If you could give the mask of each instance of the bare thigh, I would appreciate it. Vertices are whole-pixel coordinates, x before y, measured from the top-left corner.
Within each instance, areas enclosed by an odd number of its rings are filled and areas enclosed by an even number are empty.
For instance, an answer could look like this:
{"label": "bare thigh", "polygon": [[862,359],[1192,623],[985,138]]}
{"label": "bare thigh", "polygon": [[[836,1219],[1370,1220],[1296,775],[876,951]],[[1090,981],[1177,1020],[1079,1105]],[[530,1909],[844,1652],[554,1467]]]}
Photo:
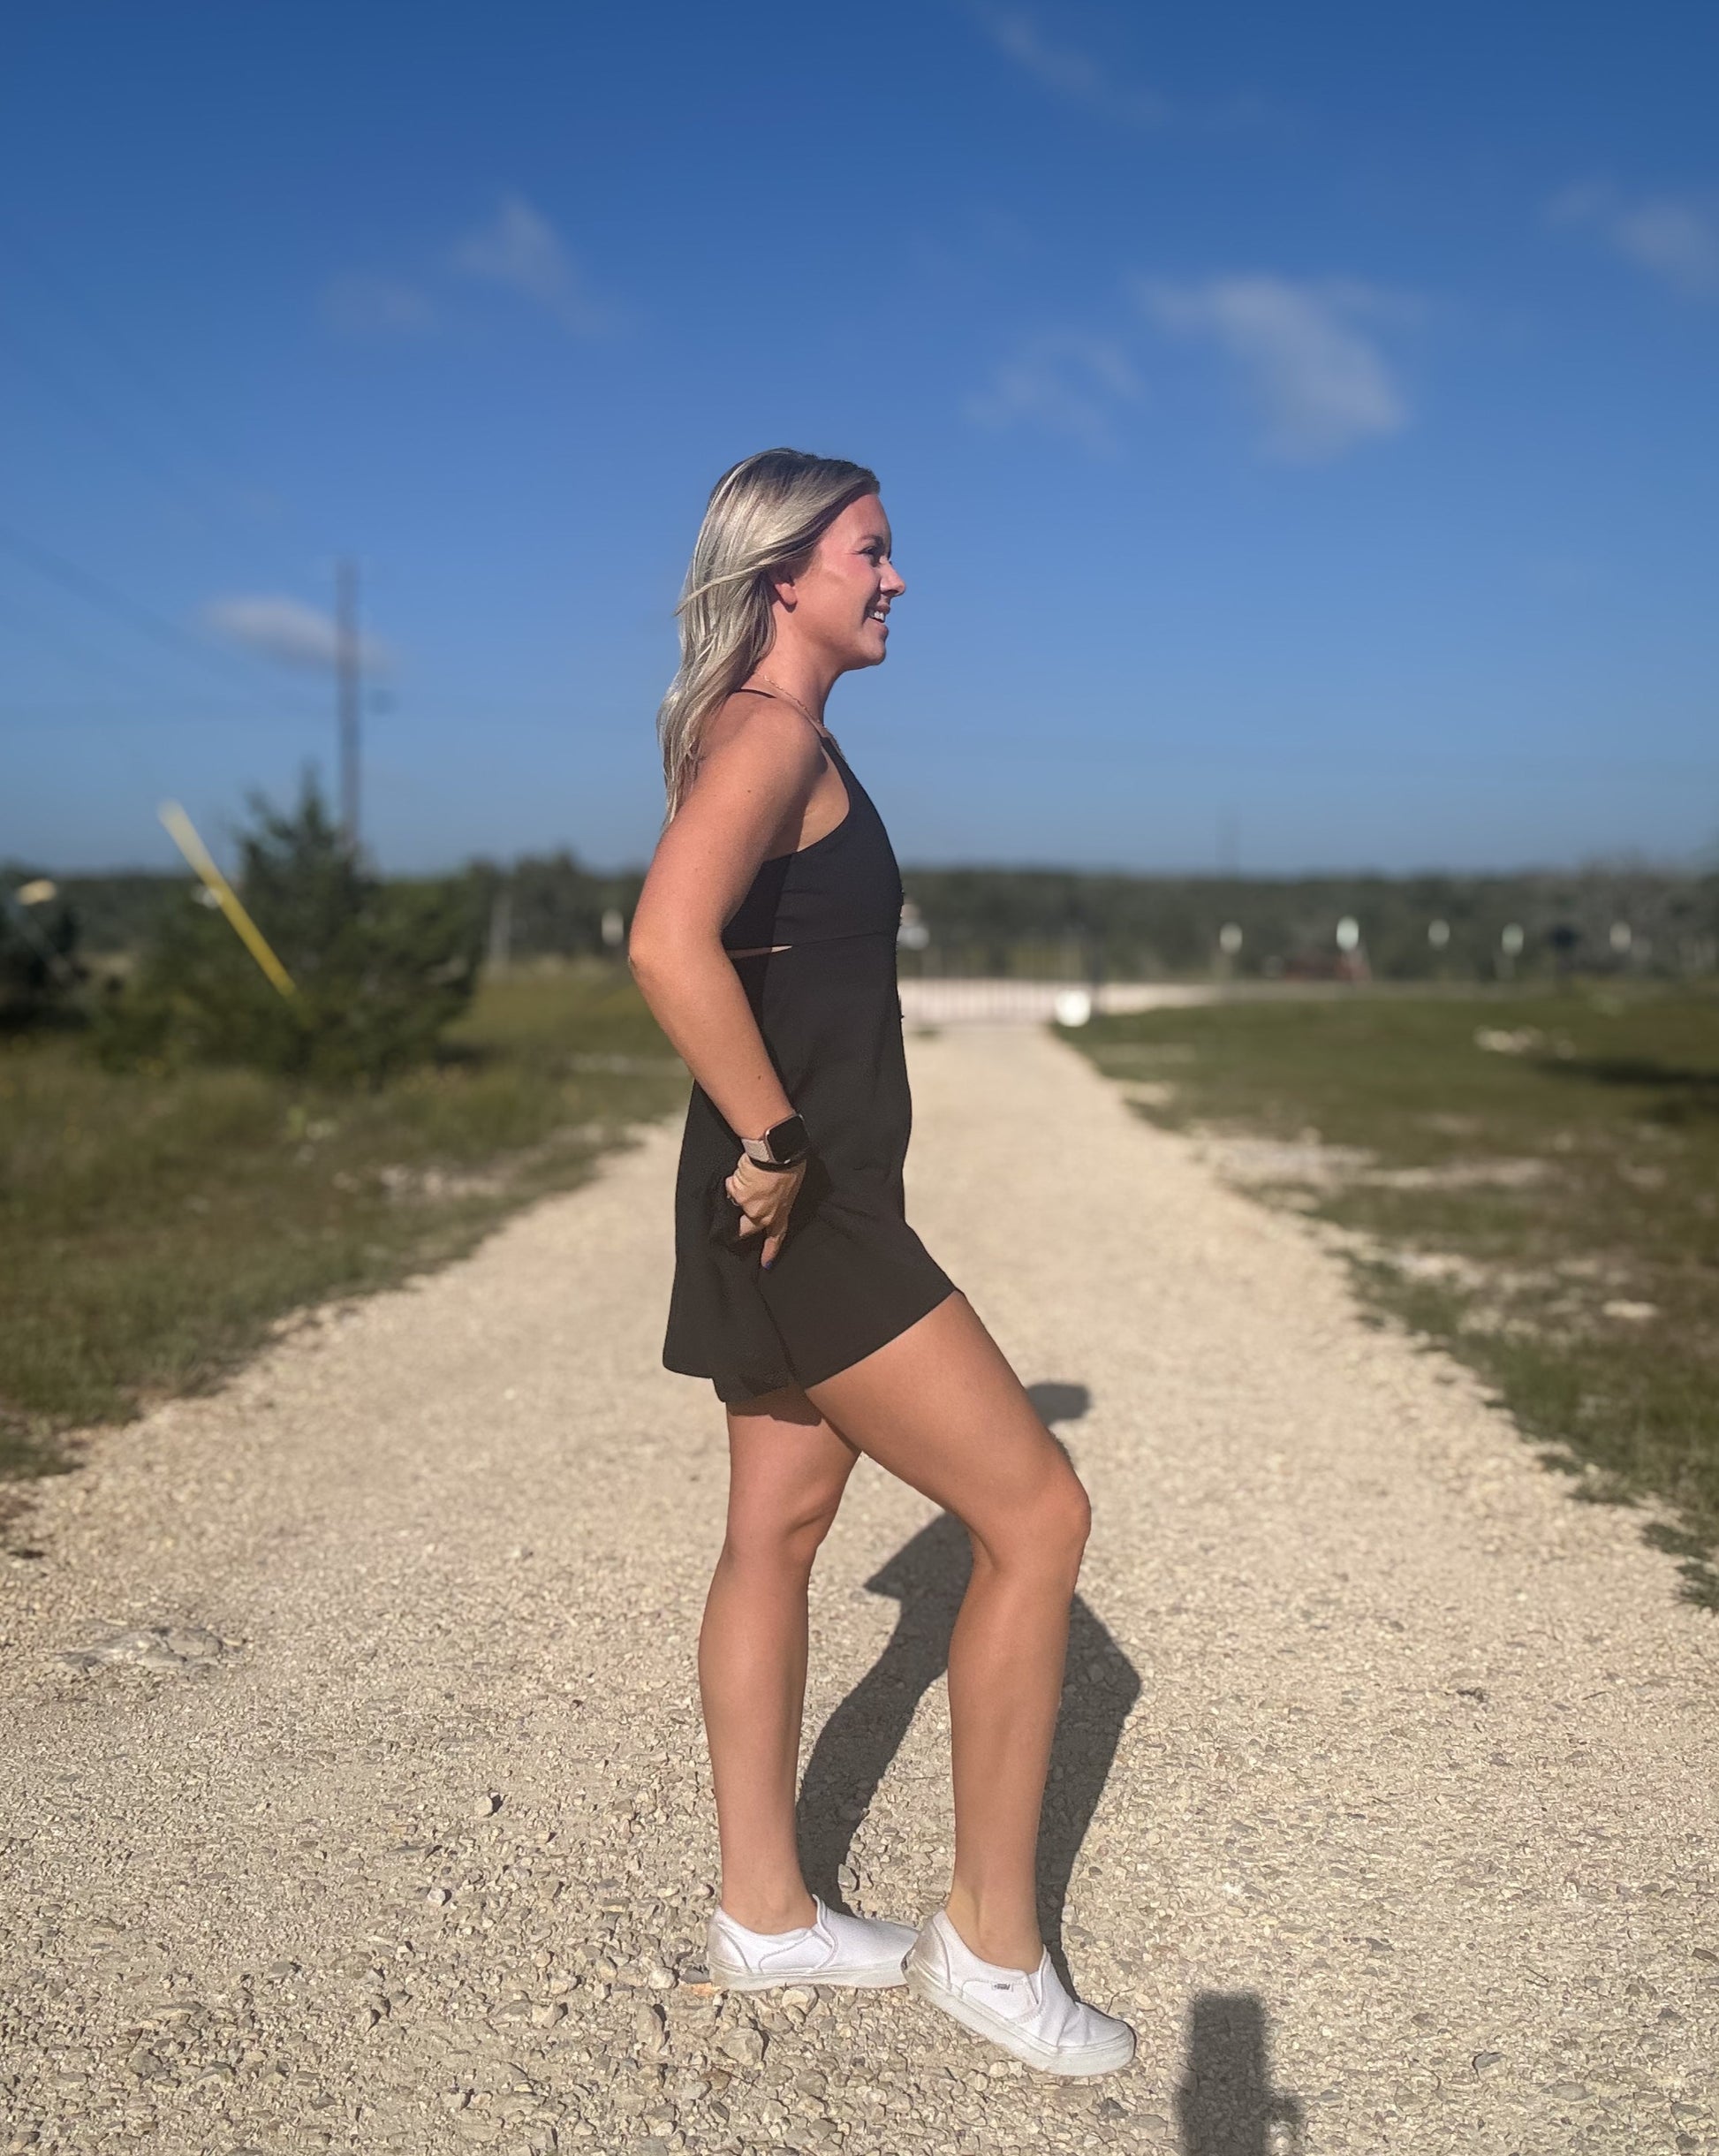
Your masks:
{"label": "bare thigh", "polygon": [[743,1552],[754,1537],[779,1545],[784,1540],[805,1539],[814,1549],[835,1514],[859,1454],[798,1388],[787,1388],[728,1410],[731,1466],[727,1536],[731,1545]]}
{"label": "bare thigh", "polygon": [[1045,1507],[1068,1506],[1072,1524],[1083,1533],[1084,1493],[1063,1448],[1051,1437],[1013,1370],[963,1294],[957,1291],[905,1332],[852,1367],[806,1390],[806,1398],[844,1439],[962,1520],[979,1540],[995,1550],[1029,1518],[1043,1518]]}

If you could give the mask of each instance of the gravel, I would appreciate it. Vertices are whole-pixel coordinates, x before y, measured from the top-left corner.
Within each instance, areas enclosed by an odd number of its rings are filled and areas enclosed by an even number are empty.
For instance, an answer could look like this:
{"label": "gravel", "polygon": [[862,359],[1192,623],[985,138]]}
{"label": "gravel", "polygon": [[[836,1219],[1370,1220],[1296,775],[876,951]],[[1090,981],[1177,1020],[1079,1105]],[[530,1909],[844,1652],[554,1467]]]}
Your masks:
{"label": "gravel", "polygon": [[[366,2151],[932,2152],[1125,2150],[1474,2152],[1719,2150],[1718,1635],[1631,1512],[1576,1503],[1463,1369],[1362,1317],[1335,1256],[1296,1218],[1263,1210],[1045,1035],[979,1028],[914,1041],[913,1216],[1033,1385],[1095,1498],[1045,1845],[1064,1949],[1085,1993],[1139,2026],[1137,2065],[1094,2085],[1030,2075],[902,1993],[718,1995],[700,1963],[717,1856],[694,1690],[693,1640],[723,1512],[721,1422],[708,1391],[660,1370],[674,1133],[653,1129],[589,1187],[519,1217],[466,1263],[360,1306],[318,1312],[222,1390],[93,1439],[87,1468],[43,1484],[0,1574],[0,2150],[157,2151],[201,2156]],[[862,1466],[814,1583],[813,1861],[862,1910],[916,1919],[935,1906],[950,1856],[946,1708],[935,1644],[960,1544],[912,1492]],[[890,1681],[845,1702],[882,1657]]]}

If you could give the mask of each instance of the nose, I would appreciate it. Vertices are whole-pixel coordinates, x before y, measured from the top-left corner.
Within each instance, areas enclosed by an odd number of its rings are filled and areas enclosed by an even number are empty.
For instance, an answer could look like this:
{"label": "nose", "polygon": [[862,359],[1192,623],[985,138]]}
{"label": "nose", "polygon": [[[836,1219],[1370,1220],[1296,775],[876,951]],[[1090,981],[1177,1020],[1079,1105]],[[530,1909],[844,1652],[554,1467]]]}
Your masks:
{"label": "nose", "polygon": [[882,566],[882,595],[891,599],[900,596],[906,588],[905,581],[894,566],[893,562],[886,559]]}

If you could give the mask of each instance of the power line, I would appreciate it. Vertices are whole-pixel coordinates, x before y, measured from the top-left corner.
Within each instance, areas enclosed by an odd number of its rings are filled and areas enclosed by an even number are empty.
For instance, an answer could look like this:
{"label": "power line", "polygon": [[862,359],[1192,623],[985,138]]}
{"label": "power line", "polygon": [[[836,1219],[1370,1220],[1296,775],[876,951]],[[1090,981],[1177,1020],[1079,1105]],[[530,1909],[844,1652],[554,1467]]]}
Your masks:
{"label": "power line", "polygon": [[[165,386],[161,376],[102,320],[99,313],[41,248],[6,220],[0,217],[0,236],[53,296],[62,311],[111,366],[141,389],[159,415],[164,415],[200,462],[223,473],[228,487],[239,493],[248,486],[233,467],[232,461],[190,421],[184,403]],[[33,372],[178,503],[206,524],[215,518],[247,547],[275,555],[275,548],[239,519],[220,492],[200,475],[186,488],[155,451],[147,446],[102,403],[75,384],[19,338],[15,323],[8,326],[4,341]],[[274,565],[284,573],[287,563],[277,559]]]}
{"label": "power line", "polygon": [[[0,523],[0,547],[16,557],[41,576],[64,588],[175,654],[193,657],[201,665],[218,672],[231,679],[231,664],[224,654],[213,651],[140,602],[134,601],[96,575],[10,526]],[[260,693],[254,679],[246,679],[245,691],[254,696]]]}
{"label": "power line", "polygon": [[19,338],[13,324],[0,325],[0,348],[27,366],[33,374],[146,477],[167,498],[206,528],[210,521],[208,504],[196,498],[156,457],[64,373],[41,357]]}
{"label": "power line", "polygon": [[57,266],[49,261],[38,243],[27,238],[9,219],[0,218],[0,235],[29,266],[42,284],[53,292],[62,309],[119,368],[140,384],[163,412],[184,432],[201,455],[218,465],[228,460],[211,443],[197,439],[198,433],[185,407],[154,371],[102,322],[97,311]]}

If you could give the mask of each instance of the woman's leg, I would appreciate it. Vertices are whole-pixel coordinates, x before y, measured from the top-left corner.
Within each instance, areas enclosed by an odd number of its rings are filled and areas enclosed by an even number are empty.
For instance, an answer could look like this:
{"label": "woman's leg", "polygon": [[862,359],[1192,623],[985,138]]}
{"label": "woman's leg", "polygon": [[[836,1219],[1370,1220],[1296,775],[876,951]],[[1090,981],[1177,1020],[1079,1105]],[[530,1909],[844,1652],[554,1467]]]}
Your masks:
{"label": "woman's leg", "polygon": [[728,1410],[731,1472],[726,1536],[707,1600],[698,1652],[700,1690],[716,1800],[723,1873],[722,1906],[740,1925],[762,1933],[783,1932],[812,1923],[815,1912],[800,1873],[796,1841],[795,1797],[807,1652],[807,1587],[813,1560],[832,1521],[858,1455],[799,1391],[786,1390]]}
{"label": "woman's leg", "polygon": [[949,1688],[952,1727],[956,1849],[948,1915],[967,1946],[984,1961],[1031,1970],[1041,1957],[1034,1882],[1039,1818],[1063,1682],[1069,1612],[1090,1520],[1086,1492],[995,1342],[958,1291],[895,1340],[806,1395],[842,1438],[960,1518],[973,1544],[973,1575],[950,1640]]}

